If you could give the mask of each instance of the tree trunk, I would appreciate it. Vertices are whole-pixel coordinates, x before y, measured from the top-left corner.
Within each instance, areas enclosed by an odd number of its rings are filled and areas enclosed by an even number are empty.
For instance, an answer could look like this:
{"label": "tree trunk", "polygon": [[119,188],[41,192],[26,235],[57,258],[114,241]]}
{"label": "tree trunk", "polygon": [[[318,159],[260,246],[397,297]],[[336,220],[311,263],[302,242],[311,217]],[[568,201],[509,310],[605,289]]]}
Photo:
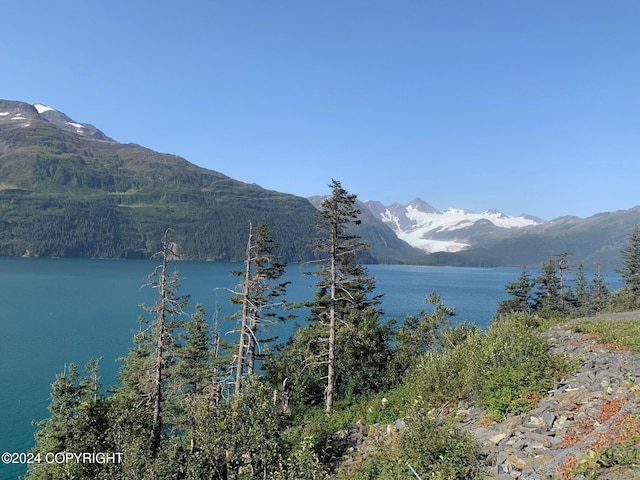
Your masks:
{"label": "tree trunk", "polygon": [[160,296],[161,300],[156,327],[156,346],[155,369],[154,388],[152,401],[153,405],[153,451],[156,452],[160,445],[162,432],[162,414],[161,410],[162,392],[164,353],[164,341],[166,325],[167,297],[167,286],[166,269],[167,261],[165,252],[163,259],[160,282]]}
{"label": "tree trunk", "polygon": [[335,379],[335,354],[336,332],[336,294],[337,272],[336,268],[337,258],[337,233],[332,237],[331,256],[331,271],[330,294],[329,319],[328,359],[327,385],[326,396],[326,414],[331,415],[334,401]]}
{"label": "tree trunk", "polygon": [[250,284],[251,262],[252,234],[252,227],[250,222],[249,227],[249,234],[246,251],[244,288],[243,289],[243,301],[241,322],[236,365],[235,393],[239,394],[241,389],[244,366],[245,348],[245,338],[248,336],[246,331],[248,327],[249,313],[249,290]]}

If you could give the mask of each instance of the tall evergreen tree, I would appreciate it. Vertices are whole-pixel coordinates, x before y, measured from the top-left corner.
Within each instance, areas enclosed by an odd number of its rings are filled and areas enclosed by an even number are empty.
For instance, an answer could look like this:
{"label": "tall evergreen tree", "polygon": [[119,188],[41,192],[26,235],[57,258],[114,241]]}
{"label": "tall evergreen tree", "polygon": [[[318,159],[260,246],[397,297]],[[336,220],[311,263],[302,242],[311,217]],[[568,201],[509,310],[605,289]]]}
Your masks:
{"label": "tall evergreen tree", "polygon": [[595,274],[589,286],[589,303],[591,311],[595,313],[598,313],[604,310],[608,306],[610,295],[610,291],[602,275],[600,262],[597,265]]}
{"label": "tall evergreen tree", "polygon": [[526,266],[522,266],[521,274],[516,282],[509,283],[505,286],[505,290],[512,297],[501,302],[497,311],[498,314],[505,314],[513,312],[530,312],[532,308],[532,291],[535,284],[528,272]]}
{"label": "tall evergreen tree", "polygon": [[591,303],[590,294],[588,286],[588,281],[584,271],[584,267],[582,263],[580,263],[574,276],[575,294],[575,306],[579,314],[583,314],[588,315],[591,311]]}
{"label": "tall evergreen tree", "polygon": [[557,276],[559,283],[559,291],[560,295],[559,299],[560,303],[559,309],[562,313],[566,314],[573,304],[573,293],[571,289],[567,284],[566,277],[567,273],[570,272],[571,268],[568,261],[568,256],[572,254],[569,252],[562,252],[553,256],[557,259],[554,263],[556,268]]}
{"label": "tall evergreen tree", "polygon": [[627,245],[621,250],[621,254],[623,261],[623,267],[618,271],[625,282],[625,288],[636,298],[640,298],[640,227],[636,224],[629,235]]}
{"label": "tall evergreen tree", "polygon": [[[280,300],[286,293],[286,287],[290,282],[280,280],[286,269],[286,265],[277,253],[279,245],[274,243],[267,225],[260,223],[254,231],[250,223],[249,228],[249,235],[246,249],[245,268],[241,271],[235,271],[231,273],[242,277],[241,285],[241,293],[232,298],[230,302],[242,305],[242,310],[231,318],[240,318],[239,335],[239,341],[234,362],[235,366],[235,389],[236,393],[240,392],[243,376],[255,374],[255,361],[262,356],[259,351],[260,347],[258,340],[260,333],[266,331],[270,325],[290,318],[282,314],[282,308],[285,304],[285,300]],[[266,338],[265,342],[273,341],[273,338]]]}
{"label": "tall evergreen tree", "polygon": [[562,283],[558,274],[558,269],[555,260],[552,258],[543,263],[541,273],[536,279],[537,288],[534,297],[534,310],[538,311],[541,310],[552,313],[557,313],[562,312],[563,302]]}
{"label": "tall evergreen tree", "polygon": [[336,391],[336,334],[341,323],[346,323],[350,310],[363,310],[377,306],[380,301],[379,297],[369,297],[374,288],[374,282],[356,255],[367,246],[358,235],[352,233],[351,226],[360,224],[359,216],[361,212],[355,205],[356,195],[348,193],[337,180],[332,180],[330,187],[332,191],[331,195],[323,201],[317,213],[316,228],[321,236],[314,239],[312,246],[321,258],[316,274],[318,278],[316,298],[313,303],[311,320],[318,326],[322,339],[321,343],[327,345],[323,352],[323,362],[327,367],[325,397],[325,408],[328,415],[332,412]]}
{"label": "tall evergreen tree", "polygon": [[251,279],[252,250],[253,244],[253,230],[250,222],[248,239],[246,248],[245,265],[244,271],[232,271],[233,274],[243,276],[243,281],[241,282],[242,292],[241,294],[231,299],[231,303],[240,303],[242,307],[239,313],[240,319],[240,325],[237,332],[239,336],[237,350],[234,360],[235,374],[235,391],[236,395],[240,393],[245,369],[246,358],[250,335],[249,328],[250,318],[250,301]]}
{"label": "tall evergreen tree", "polygon": [[[255,371],[255,360],[264,357],[257,352],[257,342],[259,331],[267,329],[270,325],[292,319],[292,315],[286,315],[282,313],[287,302],[282,298],[286,295],[287,286],[292,282],[280,280],[285,273],[287,265],[276,251],[282,246],[274,242],[267,224],[261,223],[257,225],[253,262],[253,277],[252,288],[250,292],[252,309],[251,321],[249,326],[251,335],[249,340],[248,357],[248,372],[251,376]],[[266,341],[273,341],[272,337]]]}
{"label": "tall evergreen tree", "polygon": [[131,349],[125,361],[120,377],[124,387],[120,393],[134,403],[145,405],[151,421],[152,431],[150,437],[151,454],[156,455],[160,447],[165,427],[164,418],[169,409],[167,403],[173,400],[171,396],[177,392],[169,390],[170,386],[169,380],[171,371],[175,363],[177,343],[176,330],[182,323],[183,310],[188,301],[189,295],[177,295],[180,285],[177,271],[169,272],[170,261],[176,257],[175,246],[169,239],[169,231],[167,231],[162,241],[162,250],[155,255],[161,262],[147,278],[148,285],[157,290],[158,294],[156,302],[150,306],[142,306],[146,311],[156,315],[150,322],[142,316],[139,321],[141,327],[134,337],[135,348]]}
{"label": "tall evergreen tree", "polygon": [[162,250],[155,255],[161,259],[161,263],[154,273],[148,277],[150,285],[158,290],[158,298],[155,304],[145,309],[157,315],[151,324],[155,350],[153,354],[151,403],[153,427],[153,452],[159,448],[163,432],[163,404],[166,394],[165,390],[169,374],[169,370],[175,360],[175,347],[176,343],[175,329],[182,323],[176,318],[183,314],[183,309],[188,301],[188,296],[178,296],[179,280],[177,271],[170,273],[168,269],[169,261],[176,257],[175,246],[169,239],[169,231],[166,231],[162,243]]}
{"label": "tall evergreen tree", "polygon": [[198,304],[195,312],[185,326],[185,331],[180,336],[185,342],[177,351],[177,362],[175,368],[175,375],[182,395],[183,403],[181,410],[185,412],[185,422],[188,426],[189,430],[190,451],[194,452],[196,448],[196,429],[200,416],[201,406],[208,394],[211,394],[210,390],[213,374],[207,324],[206,319],[206,313],[202,305]]}

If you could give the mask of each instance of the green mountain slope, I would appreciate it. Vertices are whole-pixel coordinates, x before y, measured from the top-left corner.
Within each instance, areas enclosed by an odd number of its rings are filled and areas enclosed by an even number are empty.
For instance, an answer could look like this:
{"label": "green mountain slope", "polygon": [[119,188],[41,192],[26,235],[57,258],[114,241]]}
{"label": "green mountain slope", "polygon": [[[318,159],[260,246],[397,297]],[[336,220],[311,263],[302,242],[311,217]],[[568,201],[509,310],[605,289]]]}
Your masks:
{"label": "green mountain slope", "polygon": [[308,242],[316,209],[305,199],[237,181],[217,172],[198,167],[177,156],[162,154],[134,144],[121,144],[65,130],[44,119],[33,106],[20,102],[0,101],[0,255],[21,255],[123,258],[147,258],[159,249],[159,243],[165,230],[170,227],[182,259],[239,260],[243,258],[249,221],[269,223],[276,241],[284,244],[282,253],[289,261],[309,258]]}

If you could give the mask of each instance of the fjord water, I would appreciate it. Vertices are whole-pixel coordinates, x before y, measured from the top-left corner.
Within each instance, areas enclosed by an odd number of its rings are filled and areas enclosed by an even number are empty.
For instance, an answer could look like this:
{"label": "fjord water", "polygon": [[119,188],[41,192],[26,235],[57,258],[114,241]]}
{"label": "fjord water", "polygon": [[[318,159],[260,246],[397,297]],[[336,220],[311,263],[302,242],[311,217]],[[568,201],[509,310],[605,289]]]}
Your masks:
{"label": "fjord water", "polygon": [[[73,362],[81,369],[92,358],[101,358],[101,376],[104,387],[115,384],[120,364],[117,359],[126,355],[132,344],[132,333],[137,327],[137,318],[144,313],[141,304],[153,305],[157,292],[145,284],[145,277],[157,266],[157,261],[0,258],[0,297],[2,306],[0,316],[0,452],[27,452],[34,444],[32,420],[42,420],[48,416],[50,388],[57,374]],[[470,321],[485,327],[495,312],[498,303],[506,297],[505,284],[516,280],[520,273],[518,268],[459,268],[371,265],[368,272],[376,278],[377,293],[383,293],[384,318],[400,318],[429,308],[424,301],[431,291],[438,293],[446,304],[456,308],[456,321]],[[242,264],[195,262],[175,263],[181,279],[180,293],[192,296],[187,311],[192,313],[197,302],[203,304],[210,318],[218,304],[222,332],[231,331],[234,321],[221,319],[237,310],[229,303],[230,292],[240,280],[229,271],[241,269]],[[302,274],[303,267],[291,265],[286,274],[291,283],[287,297],[291,302],[313,298],[313,277]],[[292,333],[295,322],[304,323],[304,311],[296,321],[277,326],[276,333],[283,341]],[[0,465],[0,478],[15,478],[26,471],[24,467]]]}

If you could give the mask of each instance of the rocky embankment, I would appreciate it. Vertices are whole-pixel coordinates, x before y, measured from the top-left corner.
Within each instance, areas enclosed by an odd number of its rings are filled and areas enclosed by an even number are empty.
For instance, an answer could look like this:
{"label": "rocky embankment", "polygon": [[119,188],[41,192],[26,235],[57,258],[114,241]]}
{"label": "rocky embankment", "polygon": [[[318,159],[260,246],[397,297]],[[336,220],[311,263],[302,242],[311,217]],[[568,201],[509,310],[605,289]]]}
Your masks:
{"label": "rocky embankment", "polygon": [[[490,475],[497,480],[525,479],[540,480],[560,476],[562,470],[569,467],[615,431],[620,429],[626,414],[640,412],[640,354],[612,348],[608,345],[599,344],[594,336],[573,332],[569,325],[558,325],[543,333],[554,352],[579,360],[581,367],[571,375],[563,379],[539,401],[538,406],[529,413],[510,417],[499,423],[490,423],[479,409],[461,402],[453,413],[459,418],[461,428],[472,433],[480,446],[484,462]],[[349,446],[343,460],[343,467],[358,462],[378,444],[405,426],[400,419],[395,425],[378,426],[356,425],[343,433],[343,438]],[[603,472],[599,478],[614,480],[640,478],[640,473],[626,469],[622,471],[611,469]],[[640,311],[624,314],[605,315],[589,319],[610,321],[640,319]]]}
{"label": "rocky embankment", "polygon": [[[637,413],[640,387],[640,354],[622,350],[616,350],[607,345],[599,344],[594,336],[573,332],[569,325],[553,327],[542,334],[548,339],[553,351],[581,361],[582,365],[578,370],[558,383],[539,403],[535,409],[527,414],[511,417],[500,423],[482,426],[481,417],[470,409],[462,423],[463,428],[472,432],[480,445],[489,470],[497,479],[543,479],[560,475],[560,467],[569,465],[573,458],[578,459],[589,452],[597,442],[607,434],[626,413]],[[593,319],[611,321],[640,318],[640,313],[601,316]],[[629,479],[629,471],[619,475],[610,471],[610,478]]]}

